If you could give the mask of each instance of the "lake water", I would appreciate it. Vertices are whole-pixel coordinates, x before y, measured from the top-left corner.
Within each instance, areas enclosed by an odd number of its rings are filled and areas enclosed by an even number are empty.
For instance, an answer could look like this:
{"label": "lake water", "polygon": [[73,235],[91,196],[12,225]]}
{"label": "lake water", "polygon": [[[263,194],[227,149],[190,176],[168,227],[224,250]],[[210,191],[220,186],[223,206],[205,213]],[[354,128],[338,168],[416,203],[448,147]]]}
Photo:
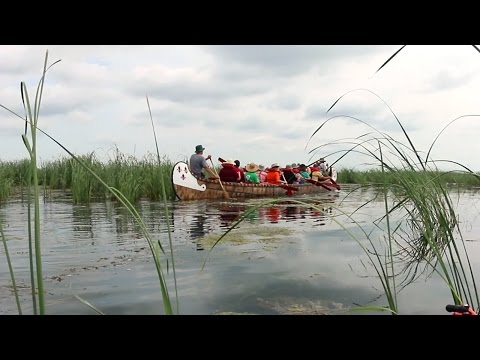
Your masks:
{"label": "lake water", "polygon": [[[316,204],[305,207],[283,198],[280,203],[260,208],[253,212],[209,253],[211,246],[234,222],[237,217],[262,200],[235,200],[172,202],[168,206],[175,263],[180,314],[384,314],[379,312],[349,311],[352,307],[363,305],[386,305],[383,289],[359,244],[347,234],[346,229],[361,238],[360,226],[375,237],[382,238],[382,233],[372,222],[384,214],[384,203],[373,200],[354,214],[355,222],[341,217],[341,225],[335,220],[341,212],[350,213],[374,197],[374,190],[355,191],[344,198],[352,187],[344,185],[341,192],[325,192],[312,198]],[[90,308],[74,297],[73,292],[107,314],[164,314],[159,282],[148,244],[125,210],[111,201],[85,205],[73,205],[69,197],[55,192],[52,197],[41,201],[41,232],[46,310],[47,314],[95,314]],[[24,313],[32,314],[28,258],[27,205],[19,196],[0,205],[0,217],[8,243]],[[398,294],[399,313],[404,314],[446,314],[444,307],[453,301],[445,283],[435,275],[431,277],[422,276]],[[479,201],[477,190],[451,191],[475,275],[480,279],[480,254],[478,238],[480,234]],[[141,201],[138,208],[153,238],[169,251],[166,221],[163,202]],[[0,251],[0,314],[17,314],[3,246]],[[171,262],[167,279],[171,301],[177,309]],[[161,265],[166,272],[165,257]],[[203,270],[202,265],[209,255]]]}

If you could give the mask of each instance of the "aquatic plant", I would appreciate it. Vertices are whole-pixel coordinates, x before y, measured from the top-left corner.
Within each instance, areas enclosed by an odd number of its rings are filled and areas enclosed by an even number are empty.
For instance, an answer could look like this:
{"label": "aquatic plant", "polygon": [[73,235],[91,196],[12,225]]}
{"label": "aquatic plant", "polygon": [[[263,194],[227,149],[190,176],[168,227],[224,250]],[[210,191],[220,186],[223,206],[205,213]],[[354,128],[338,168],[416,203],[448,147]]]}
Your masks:
{"label": "aquatic plant", "polygon": [[[33,190],[34,230],[34,252],[30,246],[29,256],[31,264],[35,259],[35,269],[32,265],[30,277],[33,285],[35,277],[37,289],[32,285],[32,293],[34,313],[37,314],[36,295],[38,293],[38,310],[39,314],[45,314],[45,293],[43,284],[42,260],[40,239],[39,194],[39,184],[37,160],[36,135],[38,131],[46,136],[66,152],[76,164],[80,167],[90,176],[101,184],[108,193],[127,209],[138,225],[148,244],[154,260],[160,286],[165,314],[173,314],[169,293],[161,264],[161,255],[165,253],[160,241],[155,241],[148,231],[146,226],[134,205],[130,202],[120,190],[104,181],[89,165],[89,158],[85,159],[75,155],[63,145],[50,135],[38,127],[38,121],[46,71],[61,60],[59,60],[47,67],[48,59],[48,50],[46,50],[43,73],[38,85],[34,104],[32,108],[25,83],[21,82],[21,93],[26,115],[23,117],[1,104],[0,106],[25,122],[25,131],[22,135],[22,139],[30,157],[30,165],[28,179]],[[30,199],[29,195],[28,220],[29,243],[31,243],[30,216]],[[91,184],[88,179],[86,183],[80,185],[90,193]],[[30,128],[30,141],[27,136],[28,125]],[[10,270],[13,280],[13,270],[10,266]],[[87,178],[83,176],[82,181]],[[84,301],[85,305],[89,303]]]}

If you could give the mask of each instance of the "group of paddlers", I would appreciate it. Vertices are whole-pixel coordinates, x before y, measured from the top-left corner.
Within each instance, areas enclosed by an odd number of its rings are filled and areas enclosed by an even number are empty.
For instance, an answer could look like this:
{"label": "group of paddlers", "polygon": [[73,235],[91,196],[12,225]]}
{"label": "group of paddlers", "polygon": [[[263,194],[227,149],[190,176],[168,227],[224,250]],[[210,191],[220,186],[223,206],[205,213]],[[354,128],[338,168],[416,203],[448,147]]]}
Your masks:
{"label": "group of paddlers", "polygon": [[[192,174],[201,179],[205,179],[207,174],[209,179],[219,179],[223,182],[252,183],[261,184],[303,184],[309,182],[319,182],[336,185],[330,174],[331,169],[323,158],[308,166],[304,164],[290,164],[282,168],[276,163],[267,168],[262,165],[258,165],[255,163],[249,163],[245,167],[241,167],[239,160],[235,160],[218,158],[222,166],[217,175],[210,154],[206,158],[202,155],[205,148],[201,145],[196,145],[195,153],[191,156],[189,164]],[[207,164],[207,160],[210,160],[212,167]]]}

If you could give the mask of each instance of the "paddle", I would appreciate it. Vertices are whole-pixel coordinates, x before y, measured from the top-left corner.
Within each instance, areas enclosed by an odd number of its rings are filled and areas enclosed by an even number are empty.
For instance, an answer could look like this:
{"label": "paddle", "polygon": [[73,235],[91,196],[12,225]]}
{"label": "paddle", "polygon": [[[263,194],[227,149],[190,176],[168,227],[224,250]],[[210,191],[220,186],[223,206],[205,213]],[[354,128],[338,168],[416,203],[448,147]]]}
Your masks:
{"label": "paddle", "polygon": [[329,191],[333,190],[332,189],[324,184],[318,181],[316,181],[312,179],[304,179],[308,182],[313,184],[317,186],[321,186],[328,190]]}
{"label": "paddle", "polygon": [[218,180],[224,193],[224,196],[227,200],[229,197],[229,196],[224,187],[219,175],[218,174],[211,158],[210,157],[210,161],[212,165],[213,170],[217,176],[218,178]]}
{"label": "paddle", "polygon": [[[280,184],[277,185],[281,187],[286,190],[287,190],[287,196],[291,196],[293,195],[292,191],[298,191],[298,189],[292,186]],[[283,182],[284,180],[286,184],[287,182],[283,173],[282,174]]]}
{"label": "paddle", "polygon": [[330,180],[332,184],[336,187],[337,190],[340,190],[341,189],[339,185],[334,180],[330,178],[329,180]]}

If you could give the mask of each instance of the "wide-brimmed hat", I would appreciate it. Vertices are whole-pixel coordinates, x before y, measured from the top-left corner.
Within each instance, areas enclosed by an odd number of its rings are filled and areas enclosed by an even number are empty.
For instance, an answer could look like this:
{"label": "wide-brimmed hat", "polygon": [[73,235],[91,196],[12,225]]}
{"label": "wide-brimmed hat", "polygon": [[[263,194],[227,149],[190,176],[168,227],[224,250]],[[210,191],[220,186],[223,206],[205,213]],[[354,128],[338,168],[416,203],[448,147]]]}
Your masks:
{"label": "wide-brimmed hat", "polygon": [[230,159],[227,159],[226,161],[222,163],[222,166],[228,165],[228,166],[232,165],[236,165],[235,164],[234,160]]}
{"label": "wide-brimmed hat", "polygon": [[251,163],[246,165],[246,170],[249,172],[256,172],[259,168],[259,166],[254,163]]}
{"label": "wide-brimmed hat", "polygon": [[277,163],[273,163],[270,167],[271,168],[277,168],[275,167],[279,168],[279,165]]}
{"label": "wide-brimmed hat", "polygon": [[205,148],[201,145],[197,145],[195,149],[196,152],[200,152],[205,150]]}

